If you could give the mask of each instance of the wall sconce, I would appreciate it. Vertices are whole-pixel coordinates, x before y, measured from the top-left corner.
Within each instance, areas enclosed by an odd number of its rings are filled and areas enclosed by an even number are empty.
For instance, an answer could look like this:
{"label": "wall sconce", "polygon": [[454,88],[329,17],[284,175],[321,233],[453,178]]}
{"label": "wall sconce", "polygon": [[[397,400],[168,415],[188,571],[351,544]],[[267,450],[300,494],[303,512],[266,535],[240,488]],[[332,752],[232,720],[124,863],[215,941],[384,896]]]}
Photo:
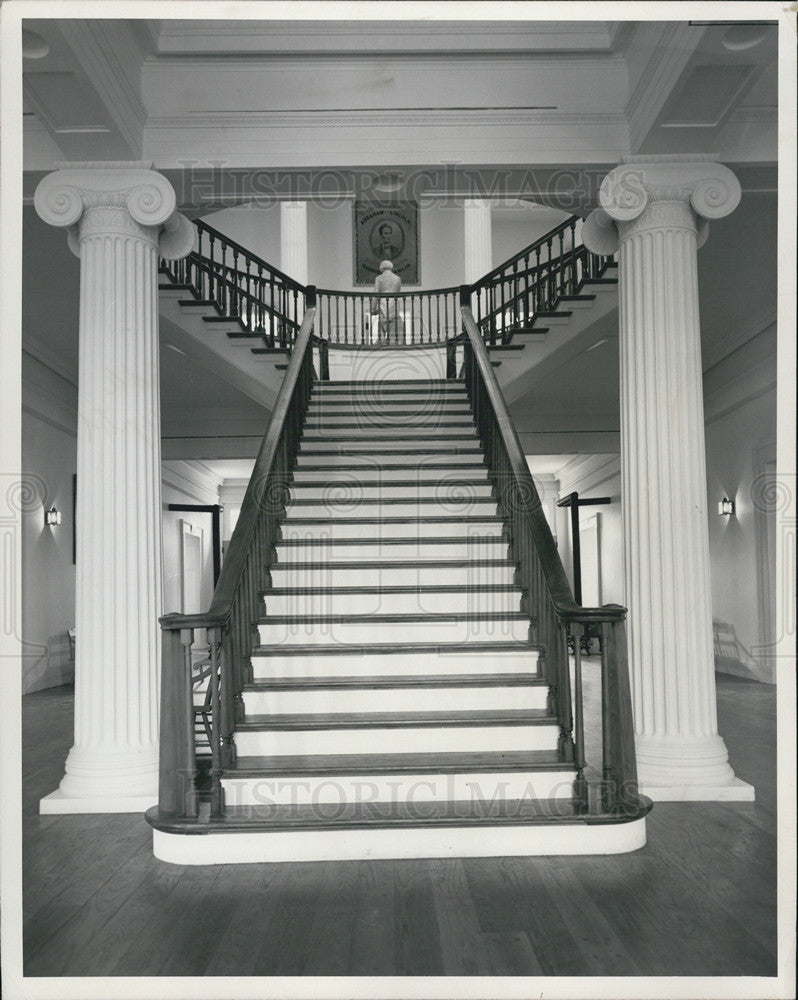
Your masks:
{"label": "wall sconce", "polygon": [[735,514],[735,502],[725,497],[718,503],[718,514],[721,515],[730,516]]}
{"label": "wall sconce", "polygon": [[50,509],[45,511],[44,516],[44,521],[45,525],[61,525],[61,512],[53,505]]}

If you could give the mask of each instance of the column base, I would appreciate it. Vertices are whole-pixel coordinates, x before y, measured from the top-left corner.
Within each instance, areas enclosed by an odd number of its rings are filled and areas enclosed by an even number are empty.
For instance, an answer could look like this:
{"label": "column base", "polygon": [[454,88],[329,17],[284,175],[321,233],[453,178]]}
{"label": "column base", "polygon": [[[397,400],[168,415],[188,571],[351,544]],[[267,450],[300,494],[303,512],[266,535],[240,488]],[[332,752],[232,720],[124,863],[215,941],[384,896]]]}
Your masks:
{"label": "column base", "polygon": [[81,797],[67,795],[59,788],[39,801],[39,814],[44,815],[73,814],[106,813],[144,813],[148,809],[157,804],[157,794],[147,795],[97,795]]}
{"label": "column base", "polygon": [[754,787],[736,777],[728,761],[728,751],[722,738],[717,734],[694,738],[676,736],[656,737],[637,734],[636,742],[639,790],[654,801],[753,801],[755,797]]}
{"label": "column base", "polygon": [[721,801],[755,801],[755,787],[733,776],[729,782],[722,784],[691,785],[687,784],[655,784],[644,782],[639,783],[639,792],[656,802]]}

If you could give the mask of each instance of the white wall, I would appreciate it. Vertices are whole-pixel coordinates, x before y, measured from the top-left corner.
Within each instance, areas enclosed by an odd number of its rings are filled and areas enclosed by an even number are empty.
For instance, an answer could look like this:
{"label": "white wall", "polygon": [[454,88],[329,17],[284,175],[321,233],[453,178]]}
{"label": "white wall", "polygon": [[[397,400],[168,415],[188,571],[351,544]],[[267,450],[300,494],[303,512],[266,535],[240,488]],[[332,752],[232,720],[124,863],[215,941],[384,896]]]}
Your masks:
{"label": "white wall", "polygon": [[[22,420],[22,483],[24,489],[30,488],[32,496],[21,500],[22,620],[19,635],[23,641],[22,692],[26,693],[71,682],[74,678],[74,665],[70,658],[66,629],[75,624],[75,567],[72,561],[73,522],[72,479],[76,466],[76,437],[74,432],[49,420],[47,416],[23,407]],[[54,504],[62,514],[61,526],[44,526],[44,511]]]}
{"label": "white wall", "polygon": [[[764,647],[768,637],[762,614],[765,591],[774,589],[774,568],[767,565],[767,518],[775,516],[775,504],[768,503],[761,478],[769,455],[775,457],[776,401],[775,327],[771,326],[719,365],[710,370],[705,377],[706,442],[707,454],[707,499],[712,587],[713,617],[715,621],[716,668],[728,673],[773,683],[775,664]],[[717,502],[725,496],[735,501],[737,511],[733,517],[718,516]]]}

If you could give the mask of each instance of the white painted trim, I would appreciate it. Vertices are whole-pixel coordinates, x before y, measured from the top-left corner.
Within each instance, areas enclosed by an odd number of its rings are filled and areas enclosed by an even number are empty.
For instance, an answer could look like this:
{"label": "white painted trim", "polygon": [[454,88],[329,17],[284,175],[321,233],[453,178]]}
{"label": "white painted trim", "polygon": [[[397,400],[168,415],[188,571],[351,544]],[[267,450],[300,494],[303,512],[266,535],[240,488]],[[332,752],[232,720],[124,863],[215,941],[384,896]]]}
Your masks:
{"label": "white painted trim", "polygon": [[39,801],[39,815],[55,815],[101,813],[142,813],[157,804],[157,793],[150,796],[95,796],[77,797],[69,796],[57,789]]}
{"label": "white painted trim", "polygon": [[641,849],[646,843],[645,817],[628,823],[595,825],[556,823],[542,825],[494,826],[484,823],[468,827],[434,827],[387,829],[296,830],[273,832],[185,835],[153,830],[153,852],[159,860],[175,864],[190,865],[333,860],[375,860],[458,857],[498,857],[604,855],[627,853]]}

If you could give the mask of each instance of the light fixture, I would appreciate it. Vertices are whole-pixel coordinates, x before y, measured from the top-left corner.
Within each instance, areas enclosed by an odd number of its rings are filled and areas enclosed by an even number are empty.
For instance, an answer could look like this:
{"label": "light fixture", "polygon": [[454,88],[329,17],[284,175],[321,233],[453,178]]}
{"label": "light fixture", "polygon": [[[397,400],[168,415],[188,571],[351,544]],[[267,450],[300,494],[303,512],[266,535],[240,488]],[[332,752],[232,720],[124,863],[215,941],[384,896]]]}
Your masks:
{"label": "light fixture", "polygon": [[61,525],[61,512],[53,505],[49,510],[45,511],[44,520],[45,525]]}
{"label": "light fixture", "polygon": [[735,502],[725,497],[718,503],[718,514],[721,515],[730,516],[735,514]]}

